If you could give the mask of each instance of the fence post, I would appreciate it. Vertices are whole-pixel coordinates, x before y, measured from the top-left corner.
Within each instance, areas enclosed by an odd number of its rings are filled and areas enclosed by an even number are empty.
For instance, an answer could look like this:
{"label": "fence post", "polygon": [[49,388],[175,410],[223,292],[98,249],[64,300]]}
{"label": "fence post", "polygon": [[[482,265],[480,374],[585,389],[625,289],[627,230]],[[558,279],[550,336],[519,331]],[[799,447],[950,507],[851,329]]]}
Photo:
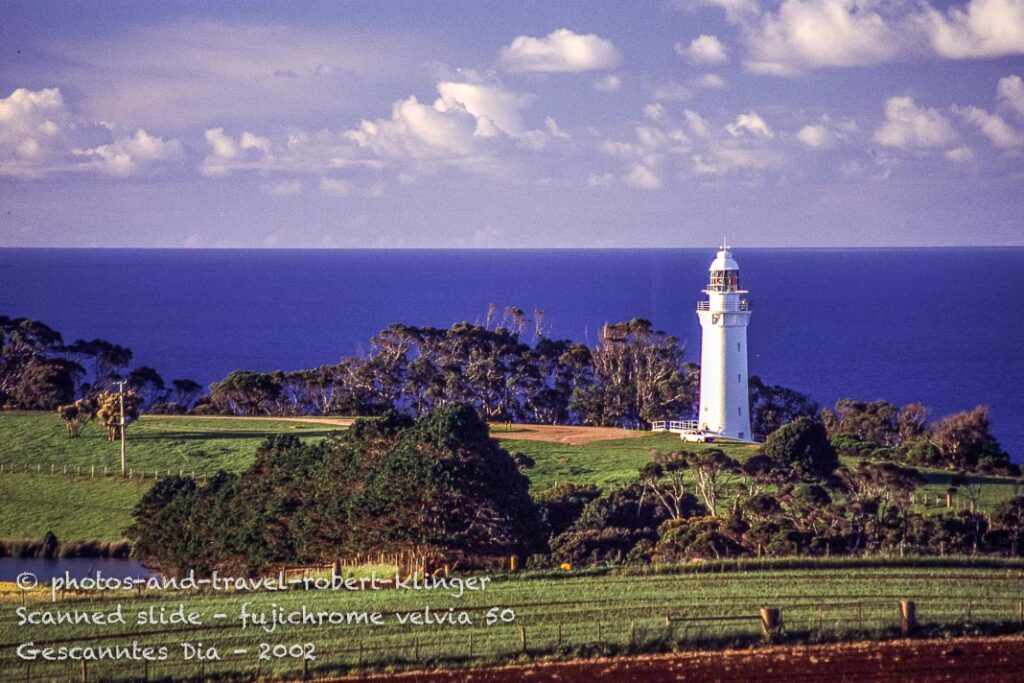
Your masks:
{"label": "fence post", "polygon": [[560,621],[557,625],[557,633],[556,646],[556,650],[560,650],[562,645],[562,625]]}
{"label": "fence post", "polygon": [[899,607],[900,627],[903,634],[909,635],[915,630],[917,625],[916,612],[916,605],[914,601],[909,599],[901,599],[899,603]]}
{"label": "fence post", "polygon": [[520,641],[521,651],[524,656],[527,652],[527,648],[526,631],[525,626],[520,626]]}
{"label": "fence post", "polygon": [[636,642],[636,620],[631,620],[629,631],[629,645],[631,648],[635,646]]}
{"label": "fence post", "polygon": [[474,655],[474,635],[471,631],[469,637],[469,658],[472,659]]}
{"label": "fence post", "polygon": [[782,626],[781,608],[763,607],[760,610],[760,618],[763,636],[766,642],[771,642],[776,639],[781,632]]}
{"label": "fence post", "polygon": [[966,614],[967,622],[970,623],[972,622],[973,604],[973,600],[969,600],[967,604]]}
{"label": "fence post", "polygon": [[87,668],[87,663],[85,659],[82,659],[81,664],[81,683],[88,683]]}
{"label": "fence post", "polygon": [[1020,623],[1024,625],[1024,601],[1020,601],[1018,605],[1018,618]]}

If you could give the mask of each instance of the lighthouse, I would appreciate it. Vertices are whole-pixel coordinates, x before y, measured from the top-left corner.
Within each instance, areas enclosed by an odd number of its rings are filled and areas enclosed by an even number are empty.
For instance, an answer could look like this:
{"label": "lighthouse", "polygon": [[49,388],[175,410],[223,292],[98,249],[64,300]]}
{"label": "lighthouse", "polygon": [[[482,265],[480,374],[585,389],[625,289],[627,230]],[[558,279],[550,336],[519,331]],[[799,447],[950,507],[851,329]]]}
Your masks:
{"label": "lighthouse", "polygon": [[709,284],[703,292],[708,298],[698,302],[697,313],[702,330],[700,401],[698,421],[700,429],[726,437],[752,441],[748,387],[747,330],[751,313],[748,300],[742,297],[749,292],[740,287],[738,264],[733,258],[728,246],[724,243],[709,268]]}

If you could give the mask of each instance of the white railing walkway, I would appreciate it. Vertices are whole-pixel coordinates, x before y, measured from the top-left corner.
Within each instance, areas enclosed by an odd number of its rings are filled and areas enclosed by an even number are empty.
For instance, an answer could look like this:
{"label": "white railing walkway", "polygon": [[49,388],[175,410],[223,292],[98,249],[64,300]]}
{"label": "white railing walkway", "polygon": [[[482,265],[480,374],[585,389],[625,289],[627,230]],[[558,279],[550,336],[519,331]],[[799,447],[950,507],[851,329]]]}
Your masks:
{"label": "white railing walkway", "polygon": [[652,422],[651,431],[666,431],[676,433],[680,433],[684,431],[697,430],[699,425],[698,420],[690,420],[686,421],[658,421]]}

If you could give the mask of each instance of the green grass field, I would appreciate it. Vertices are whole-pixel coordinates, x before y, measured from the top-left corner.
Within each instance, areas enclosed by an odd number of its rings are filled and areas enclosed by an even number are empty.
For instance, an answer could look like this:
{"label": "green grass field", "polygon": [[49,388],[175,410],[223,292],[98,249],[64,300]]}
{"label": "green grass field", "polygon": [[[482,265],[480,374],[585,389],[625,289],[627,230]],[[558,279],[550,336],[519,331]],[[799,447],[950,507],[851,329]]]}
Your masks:
{"label": "green grass field", "polygon": [[[136,471],[166,470],[203,473],[212,473],[218,470],[241,471],[254,461],[256,446],[270,433],[293,433],[308,438],[323,438],[336,431],[331,425],[274,420],[189,417],[146,416],[127,428],[129,465]],[[95,422],[88,424],[77,439],[68,439],[63,424],[56,414],[0,412],[0,464],[9,467],[50,469],[51,465],[61,471],[63,467],[117,471],[120,463],[119,443],[107,441],[105,430]]]}
{"label": "green grass field", "polygon": [[[301,674],[301,660],[287,658],[259,663],[260,643],[291,645],[313,643],[316,660],[309,663],[310,676],[369,669],[390,671],[425,666],[460,667],[523,659],[524,639],[528,657],[608,654],[750,644],[759,640],[758,609],[763,606],[781,607],[787,638],[801,640],[895,636],[898,600],[913,598],[922,627],[968,631],[977,624],[1019,629],[1022,563],[970,568],[913,563],[883,567],[831,561],[818,568],[632,575],[612,572],[604,575],[497,579],[481,592],[466,592],[460,599],[443,590],[292,591],[254,594],[168,594],[134,597],[131,593],[53,603],[28,601],[32,609],[108,611],[121,601],[128,625],[16,625],[17,594],[9,596],[9,607],[0,610],[0,670],[17,677],[79,679],[78,662],[35,663],[30,671],[13,657],[16,644],[33,640],[38,645],[98,646],[114,644],[168,645],[168,661],[149,665],[148,677],[181,680],[200,674],[260,674],[271,677]],[[288,612],[306,607],[313,612],[381,612],[383,624],[285,625],[270,634],[252,626],[242,631],[238,618],[245,602],[250,612],[269,612],[273,603]],[[201,614],[202,626],[135,625],[136,614],[144,609],[176,608],[179,602]],[[145,671],[141,662],[89,662],[89,680],[140,678]],[[401,625],[396,615],[423,611],[427,606],[435,613],[466,612],[471,625]],[[224,660],[181,662],[181,641],[217,647]],[[502,610],[515,621],[487,624],[489,618],[501,617]]]}
{"label": "green grass field", "polygon": [[4,474],[0,479],[0,539],[40,539],[50,530],[62,541],[81,540],[117,541],[123,538],[122,532],[131,522],[131,510],[154,481],[128,481],[112,478],[91,480],[59,476],[20,474],[10,475]]}
{"label": "green grass field", "polygon": [[[331,425],[262,419],[145,416],[129,429],[128,459],[135,478],[129,482],[114,476],[119,466],[119,444],[108,442],[99,425],[90,424],[79,439],[68,439],[57,415],[34,413],[0,413],[0,538],[6,539],[37,538],[52,530],[61,540],[118,540],[131,520],[131,510],[153,481],[154,472],[210,474],[220,469],[242,471],[253,461],[258,444],[269,434],[288,433],[315,440],[325,438],[338,430]],[[535,465],[525,471],[534,490],[562,482],[593,484],[606,488],[635,481],[640,468],[648,461],[654,448],[665,452],[720,447],[740,462],[750,456],[756,448],[736,443],[710,444],[686,444],[670,433],[657,433],[631,438],[579,445],[514,439],[514,433],[494,432],[506,450],[523,452],[535,460]],[[982,484],[979,504],[989,511],[1015,493],[1014,480],[1000,477],[975,477],[971,480]],[[924,487],[931,499],[944,498],[953,474],[931,470],[925,473],[930,482]],[[104,466],[110,476],[102,477]]]}
{"label": "green grass field", "polygon": [[522,452],[535,460],[536,464],[525,471],[530,479],[532,488],[541,488],[561,482],[590,483],[604,488],[636,481],[639,469],[650,460],[651,450],[656,449],[666,452],[685,450],[693,451],[716,447],[742,462],[753,453],[756,447],[736,443],[708,444],[683,443],[676,434],[661,432],[633,438],[593,442],[583,446],[539,441],[530,441],[501,438],[500,442],[506,450]]}

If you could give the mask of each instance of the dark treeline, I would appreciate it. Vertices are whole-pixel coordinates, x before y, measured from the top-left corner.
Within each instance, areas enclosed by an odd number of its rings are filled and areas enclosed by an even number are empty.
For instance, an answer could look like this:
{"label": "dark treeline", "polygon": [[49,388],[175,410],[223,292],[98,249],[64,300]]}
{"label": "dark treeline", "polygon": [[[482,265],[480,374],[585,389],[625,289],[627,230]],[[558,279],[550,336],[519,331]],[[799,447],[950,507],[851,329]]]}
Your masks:
{"label": "dark treeline", "polygon": [[393,408],[417,416],[454,402],[472,405],[484,420],[559,424],[570,423],[632,427],[647,425],[653,420],[675,419],[695,413],[699,382],[696,365],[684,363],[678,339],[654,329],[649,321],[638,319],[604,327],[596,346],[538,336],[530,344],[520,338],[526,321],[520,310],[512,308],[502,320],[483,324],[459,323],[447,329],[392,324],[371,340],[369,354],[342,359],[338,364],[294,372],[235,372],[210,387],[210,394],[193,410],[250,415],[324,414],[377,415]]}
{"label": "dark treeline", "polygon": [[488,428],[473,407],[454,401],[416,420],[392,411],[379,418],[361,418],[344,434],[311,446],[292,436],[271,437],[261,446],[255,464],[240,475],[221,473],[202,486],[186,476],[161,480],[140,500],[129,535],[135,555],[163,571],[227,569],[257,574],[283,564],[323,563],[382,554],[419,557],[417,566],[469,568],[499,564],[510,554],[529,557],[529,566],[671,563],[734,557],[907,555],[1021,555],[1024,548],[1024,495],[1020,491],[989,515],[977,505],[982,487],[964,482],[936,500],[917,492],[926,480],[917,470],[890,463],[863,462],[843,467],[821,420],[801,416],[770,435],[757,454],[740,463],[719,450],[654,452],[632,483],[607,490],[565,483],[529,494],[527,479],[517,468],[529,468],[529,459],[515,459],[488,436]]}
{"label": "dark treeline", "polygon": [[[210,386],[208,394],[193,380],[177,379],[168,384],[153,367],[130,367],[131,350],[100,339],[65,344],[59,332],[32,319],[0,317],[0,406],[19,408],[58,410],[72,439],[95,417],[113,440],[118,437],[118,398],[112,390],[115,380],[127,380],[125,411],[129,424],[142,412],[243,415],[379,415],[394,410],[417,417],[454,402],[472,406],[484,420],[645,428],[653,421],[694,419],[699,399],[699,366],[684,361],[680,340],[654,328],[650,321],[639,319],[604,326],[596,345],[547,338],[543,333],[543,313],[536,310],[532,321],[519,309],[491,307],[482,324],[458,323],[447,329],[392,324],[371,340],[369,352],[311,369],[273,372],[236,371]],[[948,469],[1013,474],[1016,470],[991,434],[988,411],[982,406],[929,423],[927,408],[917,403],[901,407],[884,401],[867,402],[844,399],[824,411],[797,390],[765,384],[756,376],[750,378],[752,430],[763,438],[798,417],[819,415],[840,454]]]}
{"label": "dark treeline", "polygon": [[190,477],[172,477],[158,481],[137,505],[134,524],[126,531],[137,556],[170,574],[185,567],[206,573],[216,568],[255,573],[280,563],[320,563],[377,552],[408,555],[426,561],[465,567],[497,562],[511,554],[526,555],[544,550],[544,542],[525,476],[518,471],[511,457],[489,438],[488,428],[474,409],[462,403],[451,403],[417,420],[392,411],[379,418],[363,418],[340,435],[311,446],[290,435],[268,438],[259,449],[255,464],[240,475],[221,472],[201,487]]}

